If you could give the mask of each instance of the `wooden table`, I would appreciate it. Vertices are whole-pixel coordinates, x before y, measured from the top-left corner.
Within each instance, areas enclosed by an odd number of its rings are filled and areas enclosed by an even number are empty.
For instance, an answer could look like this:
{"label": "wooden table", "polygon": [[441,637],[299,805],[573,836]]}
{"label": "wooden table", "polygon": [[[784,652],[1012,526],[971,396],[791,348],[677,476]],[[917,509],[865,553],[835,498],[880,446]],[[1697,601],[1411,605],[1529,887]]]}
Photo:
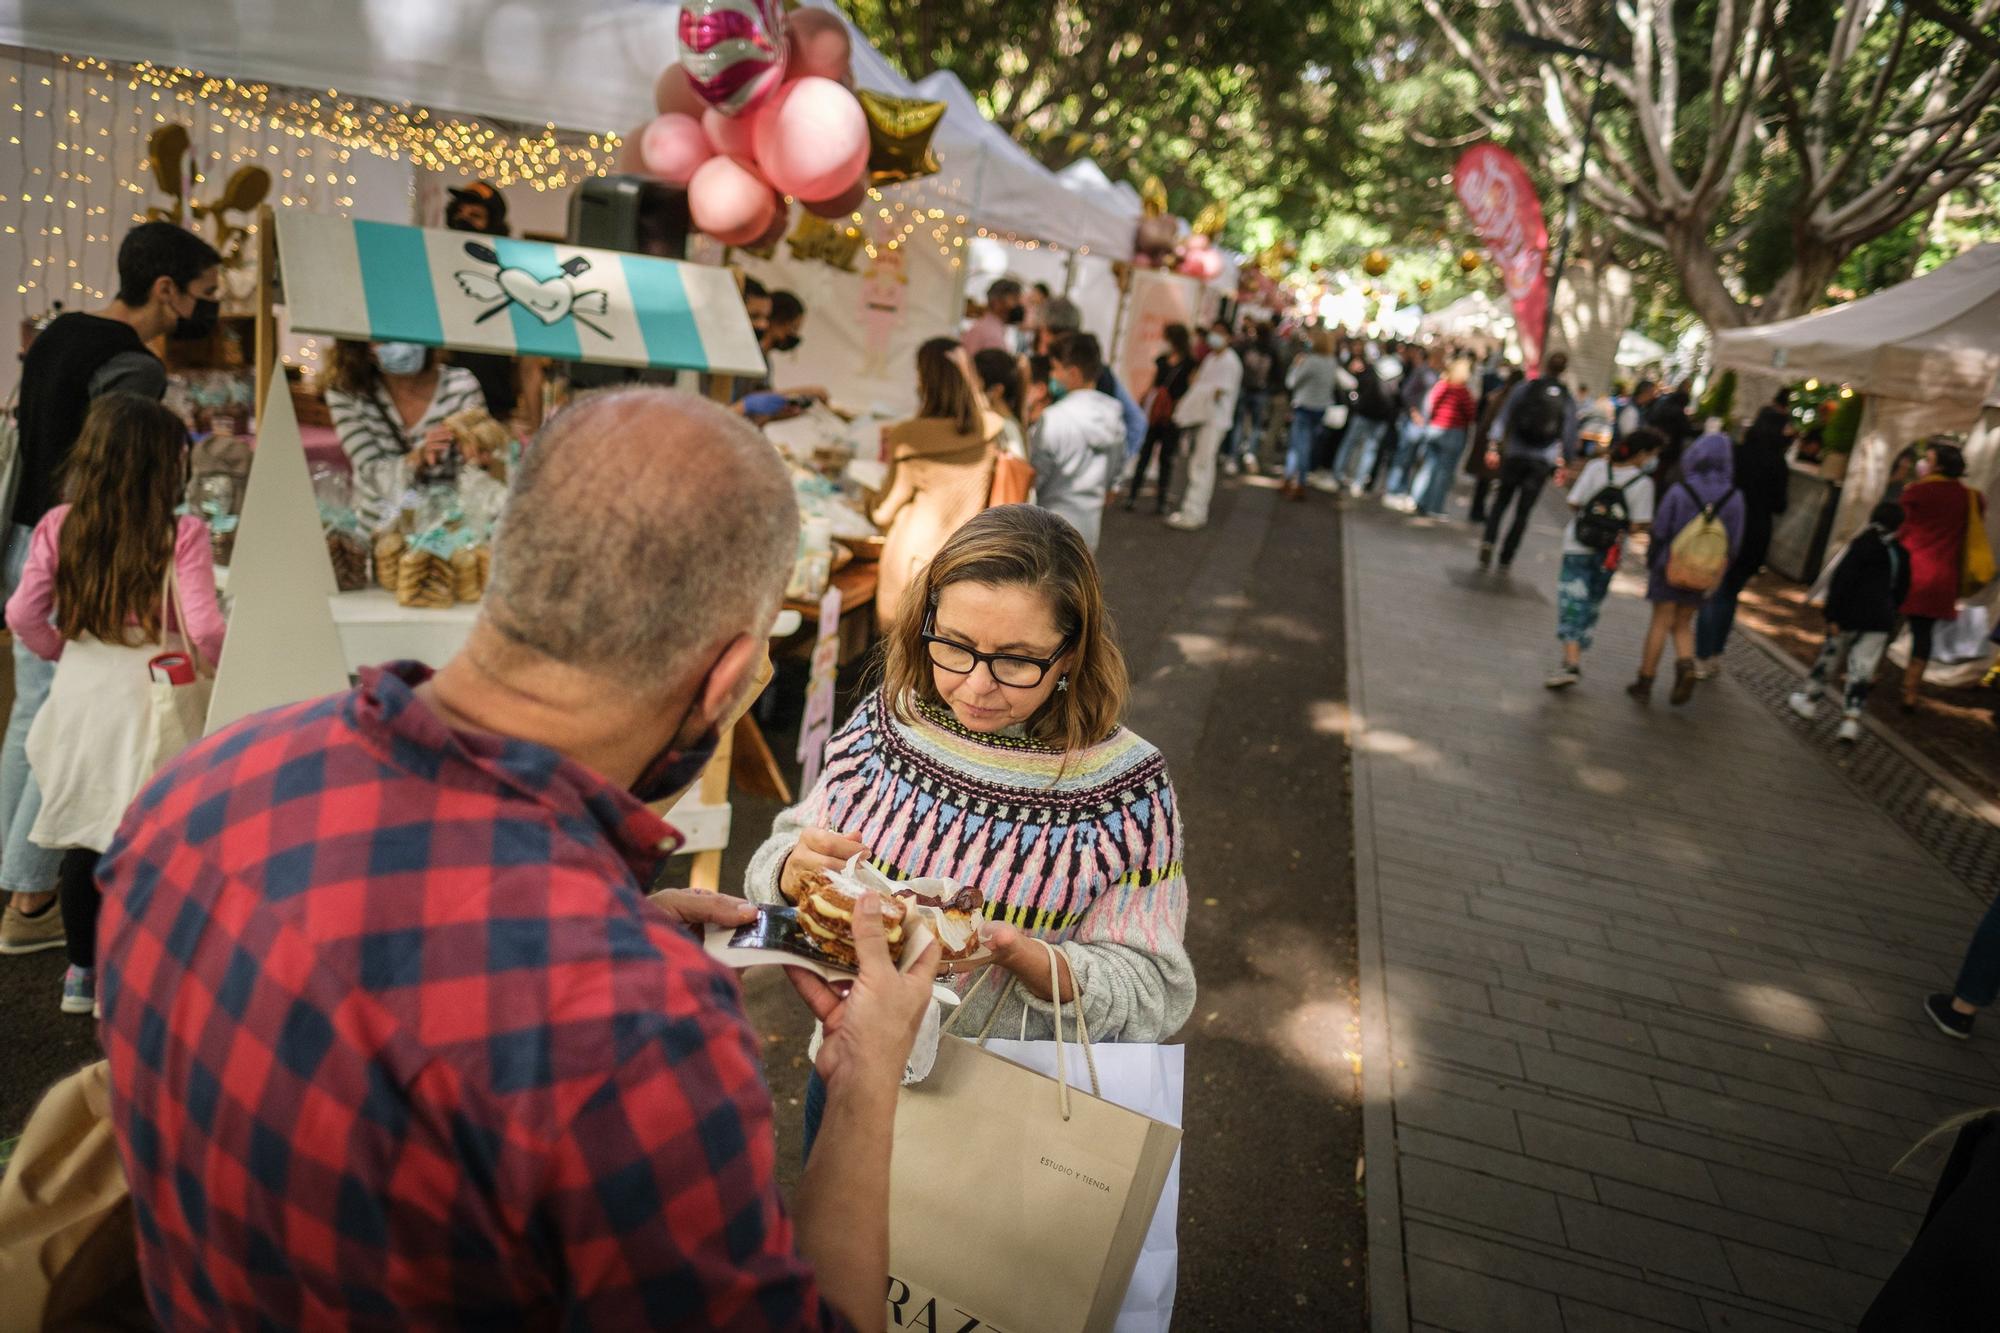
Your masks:
{"label": "wooden table", "polygon": [[[832,576],[831,585],[842,592],[839,663],[845,665],[866,653],[874,641],[874,609],[879,583],[879,565],[874,561],[855,560]],[[819,609],[818,599],[809,602],[788,599],[783,606],[800,613],[803,622],[799,631],[786,641],[778,651],[809,654],[818,629]]]}

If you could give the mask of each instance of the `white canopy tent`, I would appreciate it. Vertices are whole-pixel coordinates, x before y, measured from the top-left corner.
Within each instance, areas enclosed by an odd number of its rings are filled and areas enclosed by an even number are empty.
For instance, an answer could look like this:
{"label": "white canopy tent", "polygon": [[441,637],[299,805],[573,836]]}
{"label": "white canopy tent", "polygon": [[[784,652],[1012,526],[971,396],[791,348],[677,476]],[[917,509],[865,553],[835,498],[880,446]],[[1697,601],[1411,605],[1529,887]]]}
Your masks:
{"label": "white canopy tent", "polygon": [[[1762,327],[1728,331],[1715,339],[1715,366],[1793,380],[1811,377],[1846,384],[1866,398],[1859,431],[1845,478],[1828,550],[1860,528],[1884,491],[1891,462],[1904,447],[1937,433],[1964,433],[1968,484],[1986,494],[1989,537],[2000,543],[2000,246],[2000,243],[1978,246],[1928,274],[1838,307]],[[1925,679],[1938,683],[1965,683],[1980,676],[1992,651],[1984,636],[2000,600],[2000,582],[1973,598],[1955,627],[1941,627],[1937,657]]]}
{"label": "white canopy tent", "polygon": [[1904,446],[1938,432],[1968,432],[1968,483],[1991,494],[2000,478],[2000,432],[1993,424],[2000,415],[2000,243],[1975,248],[1926,275],[1838,307],[1765,326],[1727,331],[1715,338],[1715,366],[1792,380],[1810,378],[1846,384],[1867,400],[1832,536],[1836,543],[1858,529],[1884,489],[1891,460]]}

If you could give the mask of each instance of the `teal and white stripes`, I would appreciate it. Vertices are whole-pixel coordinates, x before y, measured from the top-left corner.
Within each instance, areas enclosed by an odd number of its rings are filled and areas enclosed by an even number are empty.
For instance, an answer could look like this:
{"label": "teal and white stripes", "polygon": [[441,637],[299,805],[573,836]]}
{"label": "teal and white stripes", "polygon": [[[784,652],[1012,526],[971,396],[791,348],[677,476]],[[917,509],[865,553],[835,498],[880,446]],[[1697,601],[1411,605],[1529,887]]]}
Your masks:
{"label": "teal and white stripes", "polygon": [[731,274],[721,269],[613,251],[287,212],[278,218],[280,259],[290,326],[296,332],[613,364],[760,376],[766,368]]}

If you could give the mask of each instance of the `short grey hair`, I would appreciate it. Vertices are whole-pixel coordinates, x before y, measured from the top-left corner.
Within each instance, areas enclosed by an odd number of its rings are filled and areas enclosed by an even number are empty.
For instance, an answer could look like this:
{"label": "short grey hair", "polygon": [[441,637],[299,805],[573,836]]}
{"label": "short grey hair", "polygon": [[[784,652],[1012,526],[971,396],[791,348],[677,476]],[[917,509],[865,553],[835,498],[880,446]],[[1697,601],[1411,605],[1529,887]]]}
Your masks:
{"label": "short grey hair", "polygon": [[566,665],[629,682],[644,691],[669,689],[735,636],[766,634],[783,594],[797,549],[799,515],[788,469],[772,445],[742,418],[704,399],[659,387],[628,387],[584,396],[548,423],[517,469],[495,537],[483,615],[507,639]]}
{"label": "short grey hair", "polygon": [[1051,334],[1077,333],[1082,328],[1082,315],[1079,307],[1067,297],[1055,297],[1045,303],[1042,314],[1042,326]]}

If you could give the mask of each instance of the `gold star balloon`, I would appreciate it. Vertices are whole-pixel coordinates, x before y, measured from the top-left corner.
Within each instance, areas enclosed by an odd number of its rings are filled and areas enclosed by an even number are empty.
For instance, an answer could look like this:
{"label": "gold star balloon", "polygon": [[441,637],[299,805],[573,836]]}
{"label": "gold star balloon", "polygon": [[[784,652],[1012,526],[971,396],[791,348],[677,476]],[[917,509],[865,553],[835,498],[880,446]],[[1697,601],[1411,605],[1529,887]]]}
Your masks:
{"label": "gold star balloon", "polygon": [[856,91],[870,126],[871,147],[867,167],[871,187],[910,181],[936,174],[941,169],[930,142],[947,108],[947,103],[894,97],[865,89]]}
{"label": "gold star balloon", "polygon": [[855,259],[862,246],[864,238],[861,229],[844,220],[830,221],[801,209],[798,225],[786,241],[794,258],[803,261],[818,260],[843,271],[855,272]]}
{"label": "gold star balloon", "polygon": [[1140,190],[1145,217],[1149,218],[1166,216],[1169,212],[1169,201],[1166,188],[1158,176],[1149,176],[1144,181]]}

